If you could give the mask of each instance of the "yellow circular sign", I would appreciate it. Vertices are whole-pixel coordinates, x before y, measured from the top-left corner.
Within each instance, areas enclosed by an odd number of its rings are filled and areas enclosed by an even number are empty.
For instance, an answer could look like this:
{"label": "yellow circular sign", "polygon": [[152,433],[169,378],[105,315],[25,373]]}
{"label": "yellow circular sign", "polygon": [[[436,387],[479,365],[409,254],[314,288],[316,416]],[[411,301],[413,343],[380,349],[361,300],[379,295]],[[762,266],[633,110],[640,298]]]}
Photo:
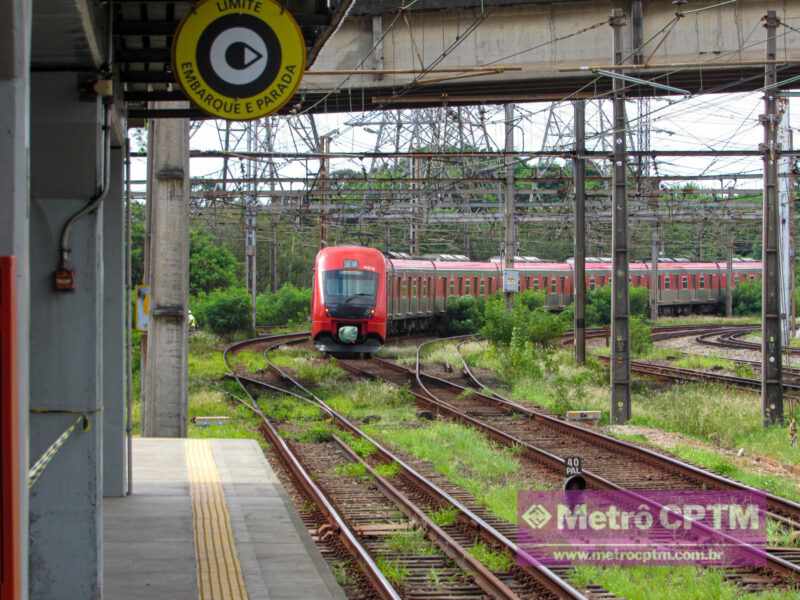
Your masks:
{"label": "yellow circular sign", "polygon": [[192,8],[177,29],[173,43],[173,71],[180,86],[194,104],[209,115],[230,120],[248,120],[260,118],[276,112],[292,98],[303,76],[306,62],[306,46],[301,30],[291,14],[274,0],[203,0]]}

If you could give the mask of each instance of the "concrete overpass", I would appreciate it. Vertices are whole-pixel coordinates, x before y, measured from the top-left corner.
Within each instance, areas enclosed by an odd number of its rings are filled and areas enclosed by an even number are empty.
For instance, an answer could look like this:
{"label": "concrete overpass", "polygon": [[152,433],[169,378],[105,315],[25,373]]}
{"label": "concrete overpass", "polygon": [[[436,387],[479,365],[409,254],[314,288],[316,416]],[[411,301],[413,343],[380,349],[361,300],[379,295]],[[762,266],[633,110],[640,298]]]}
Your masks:
{"label": "concrete overpass", "polygon": [[[782,24],[777,34],[779,80],[800,74],[800,33],[790,27],[800,24],[800,4],[775,0],[737,0],[732,2],[692,1],[679,6],[668,0],[585,1],[504,0],[496,2],[473,0],[421,0],[400,11],[395,0],[356,2],[339,29],[317,55],[296,98],[285,110],[331,112],[466,103],[544,101],[608,95],[612,80],[590,68],[611,68],[611,28],[608,22],[611,8],[624,8],[627,18],[623,29],[625,72],[695,93],[733,92],[758,89],[763,83],[766,33],[762,20],[768,9],[775,10]],[[125,98],[138,104],[129,113],[134,117],[156,114],[143,108],[143,101],[184,98],[180,91],[166,89],[173,78],[165,66],[168,62],[168,48],[137,49],[145,39],[124,35],[131,48],[119,53],[122,77],[128,84]],[[628,84],[627,95],[648,95],[666,93],[647,85]],[[125,7],[117,27],[128,32],[130,11]],[[185,114],[200,116],[195,110]]]}

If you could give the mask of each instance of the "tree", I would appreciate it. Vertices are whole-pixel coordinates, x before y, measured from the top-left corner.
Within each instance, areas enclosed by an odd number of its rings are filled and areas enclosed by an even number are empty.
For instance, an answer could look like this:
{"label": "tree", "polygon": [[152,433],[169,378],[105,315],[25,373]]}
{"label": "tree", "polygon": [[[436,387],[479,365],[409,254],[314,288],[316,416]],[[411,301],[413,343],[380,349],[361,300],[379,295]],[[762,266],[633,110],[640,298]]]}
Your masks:
{"label": "tree", "polygon": [[131,202],[131,266],[132,284],[135,286],[143,282],[145,230],[145,205],[137,202]]}
{"label": "tree", "polygon": [[239,266],[232,252],[227,248],[218,244],[210,234],[199,229],[193,229],[191,233],[190,256],[190,293],[194,295],[202,292],[208,293],[214,290],[231,287],[237,283]]}

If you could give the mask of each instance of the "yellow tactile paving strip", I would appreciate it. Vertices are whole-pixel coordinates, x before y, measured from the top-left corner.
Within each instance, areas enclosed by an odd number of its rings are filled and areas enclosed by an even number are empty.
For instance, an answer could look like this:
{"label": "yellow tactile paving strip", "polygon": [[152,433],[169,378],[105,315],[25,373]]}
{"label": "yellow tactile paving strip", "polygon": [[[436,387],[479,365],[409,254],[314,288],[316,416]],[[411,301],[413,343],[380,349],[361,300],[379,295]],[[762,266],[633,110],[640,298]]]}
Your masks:
{"label": "yellow tactile paving strip", "polygon": [[191,492],[199,600],[249,600],[241,570],[219,472],[208,440],[186,440],[186,455]]}

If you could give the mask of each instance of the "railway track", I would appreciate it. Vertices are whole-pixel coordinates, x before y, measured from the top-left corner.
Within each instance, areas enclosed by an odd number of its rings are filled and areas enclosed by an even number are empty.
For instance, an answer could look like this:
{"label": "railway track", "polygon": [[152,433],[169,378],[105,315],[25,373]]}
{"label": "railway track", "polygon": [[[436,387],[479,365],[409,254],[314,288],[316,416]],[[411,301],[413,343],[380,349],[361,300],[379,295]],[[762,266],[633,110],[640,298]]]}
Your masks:
{"label": "railway track", "polygon": [[[712,333],[698,336],[697,341],[702,344],[710,346],[748,350],[758,352],[762,350],[760,342],[753,342],[741,339],[745,335],[757,330],[759,328],[755,327],[744,331],[728,331],[719,333],[715,335]],[[787,346],[782,349],[794,357],[800,355],[800,348],[789,347]]]}
{"label": "railway track", "polygon": [[[435,414],[477,429],[501,444],[521,448],[526,468],[540,478],[558,479],[565,471],[565,457],[581,456],[589,469],[583,472],[590,488],[616,491],[697,489],[704,490],[756,490],[677,460],[557,419],[544,413],[508,400],[497,394],[488,395],[424,373],[417,362],[417,371],[380,359],[366,361],[345,361],[340,365],[355,375],[386,380],[396,384],[409,386],[418,403]],[[800,551],[773,547],[767,551],[754,547],[747,550],[766,565],[765,570],[737,570],[727,572],[727,576],[746,589],[769,589],[781,582],[797,583],[800,579]],[[793,529],[800,523],[800,505],[775,496],[766,495],[770,517]],[[636,501],[649,501],[646,497],[635,494]]]}
{"label": "railway track", "polygon": [[[357,560],[360,568],[379,597],[476,599],[489,597],[514,599],[553,598],[613,598],[601,589],[589,590],[589,595],[581,594],[556,573],[538,565],[522,566],[514,563],[503,573],[493,573],[471,555],[467,547],[480,540],[513,557],[519,550],[507,536],[449,492],[377,443],[285,372],[269,362],[269,371],[256,378],[231,371],[245,392],[250,385],[265,388],[314,404],[342,431],[366,441],[375,450],[365,459],[352,449],[342,435],[334,435],[331,441],[312,444],[286,441],[280,434],[280,425],[271,422],[248,392],[248,406],[263,420],[262,430],[302,489],[319,506],[327,522],[326,535],[335,532]],[[424,553],[392,555],[391,538],[399,532],[421,532],[431,545]],[[301,341],[306,337],[295,335],[246,341],[226,350],[226,362],[230,354],[245,348],[263,348],[266,356],[270,349],[284,343]],[[335,475],[338,469],[347,464],[357,465],[369,476],[369,486],[357,479]],[[400,590],[393,588],[378,567],[379,563],[405,573]],[[454,510],[457,516],[451,524],[438,526],[428,514],[444,508]],[[390,479],[380,474],[380,465],[396,465],[400,476]],[[295,390],[288,390],[278,384],[291,383]],[[431,581],[430,573],[437,573],[435,586]]]}

